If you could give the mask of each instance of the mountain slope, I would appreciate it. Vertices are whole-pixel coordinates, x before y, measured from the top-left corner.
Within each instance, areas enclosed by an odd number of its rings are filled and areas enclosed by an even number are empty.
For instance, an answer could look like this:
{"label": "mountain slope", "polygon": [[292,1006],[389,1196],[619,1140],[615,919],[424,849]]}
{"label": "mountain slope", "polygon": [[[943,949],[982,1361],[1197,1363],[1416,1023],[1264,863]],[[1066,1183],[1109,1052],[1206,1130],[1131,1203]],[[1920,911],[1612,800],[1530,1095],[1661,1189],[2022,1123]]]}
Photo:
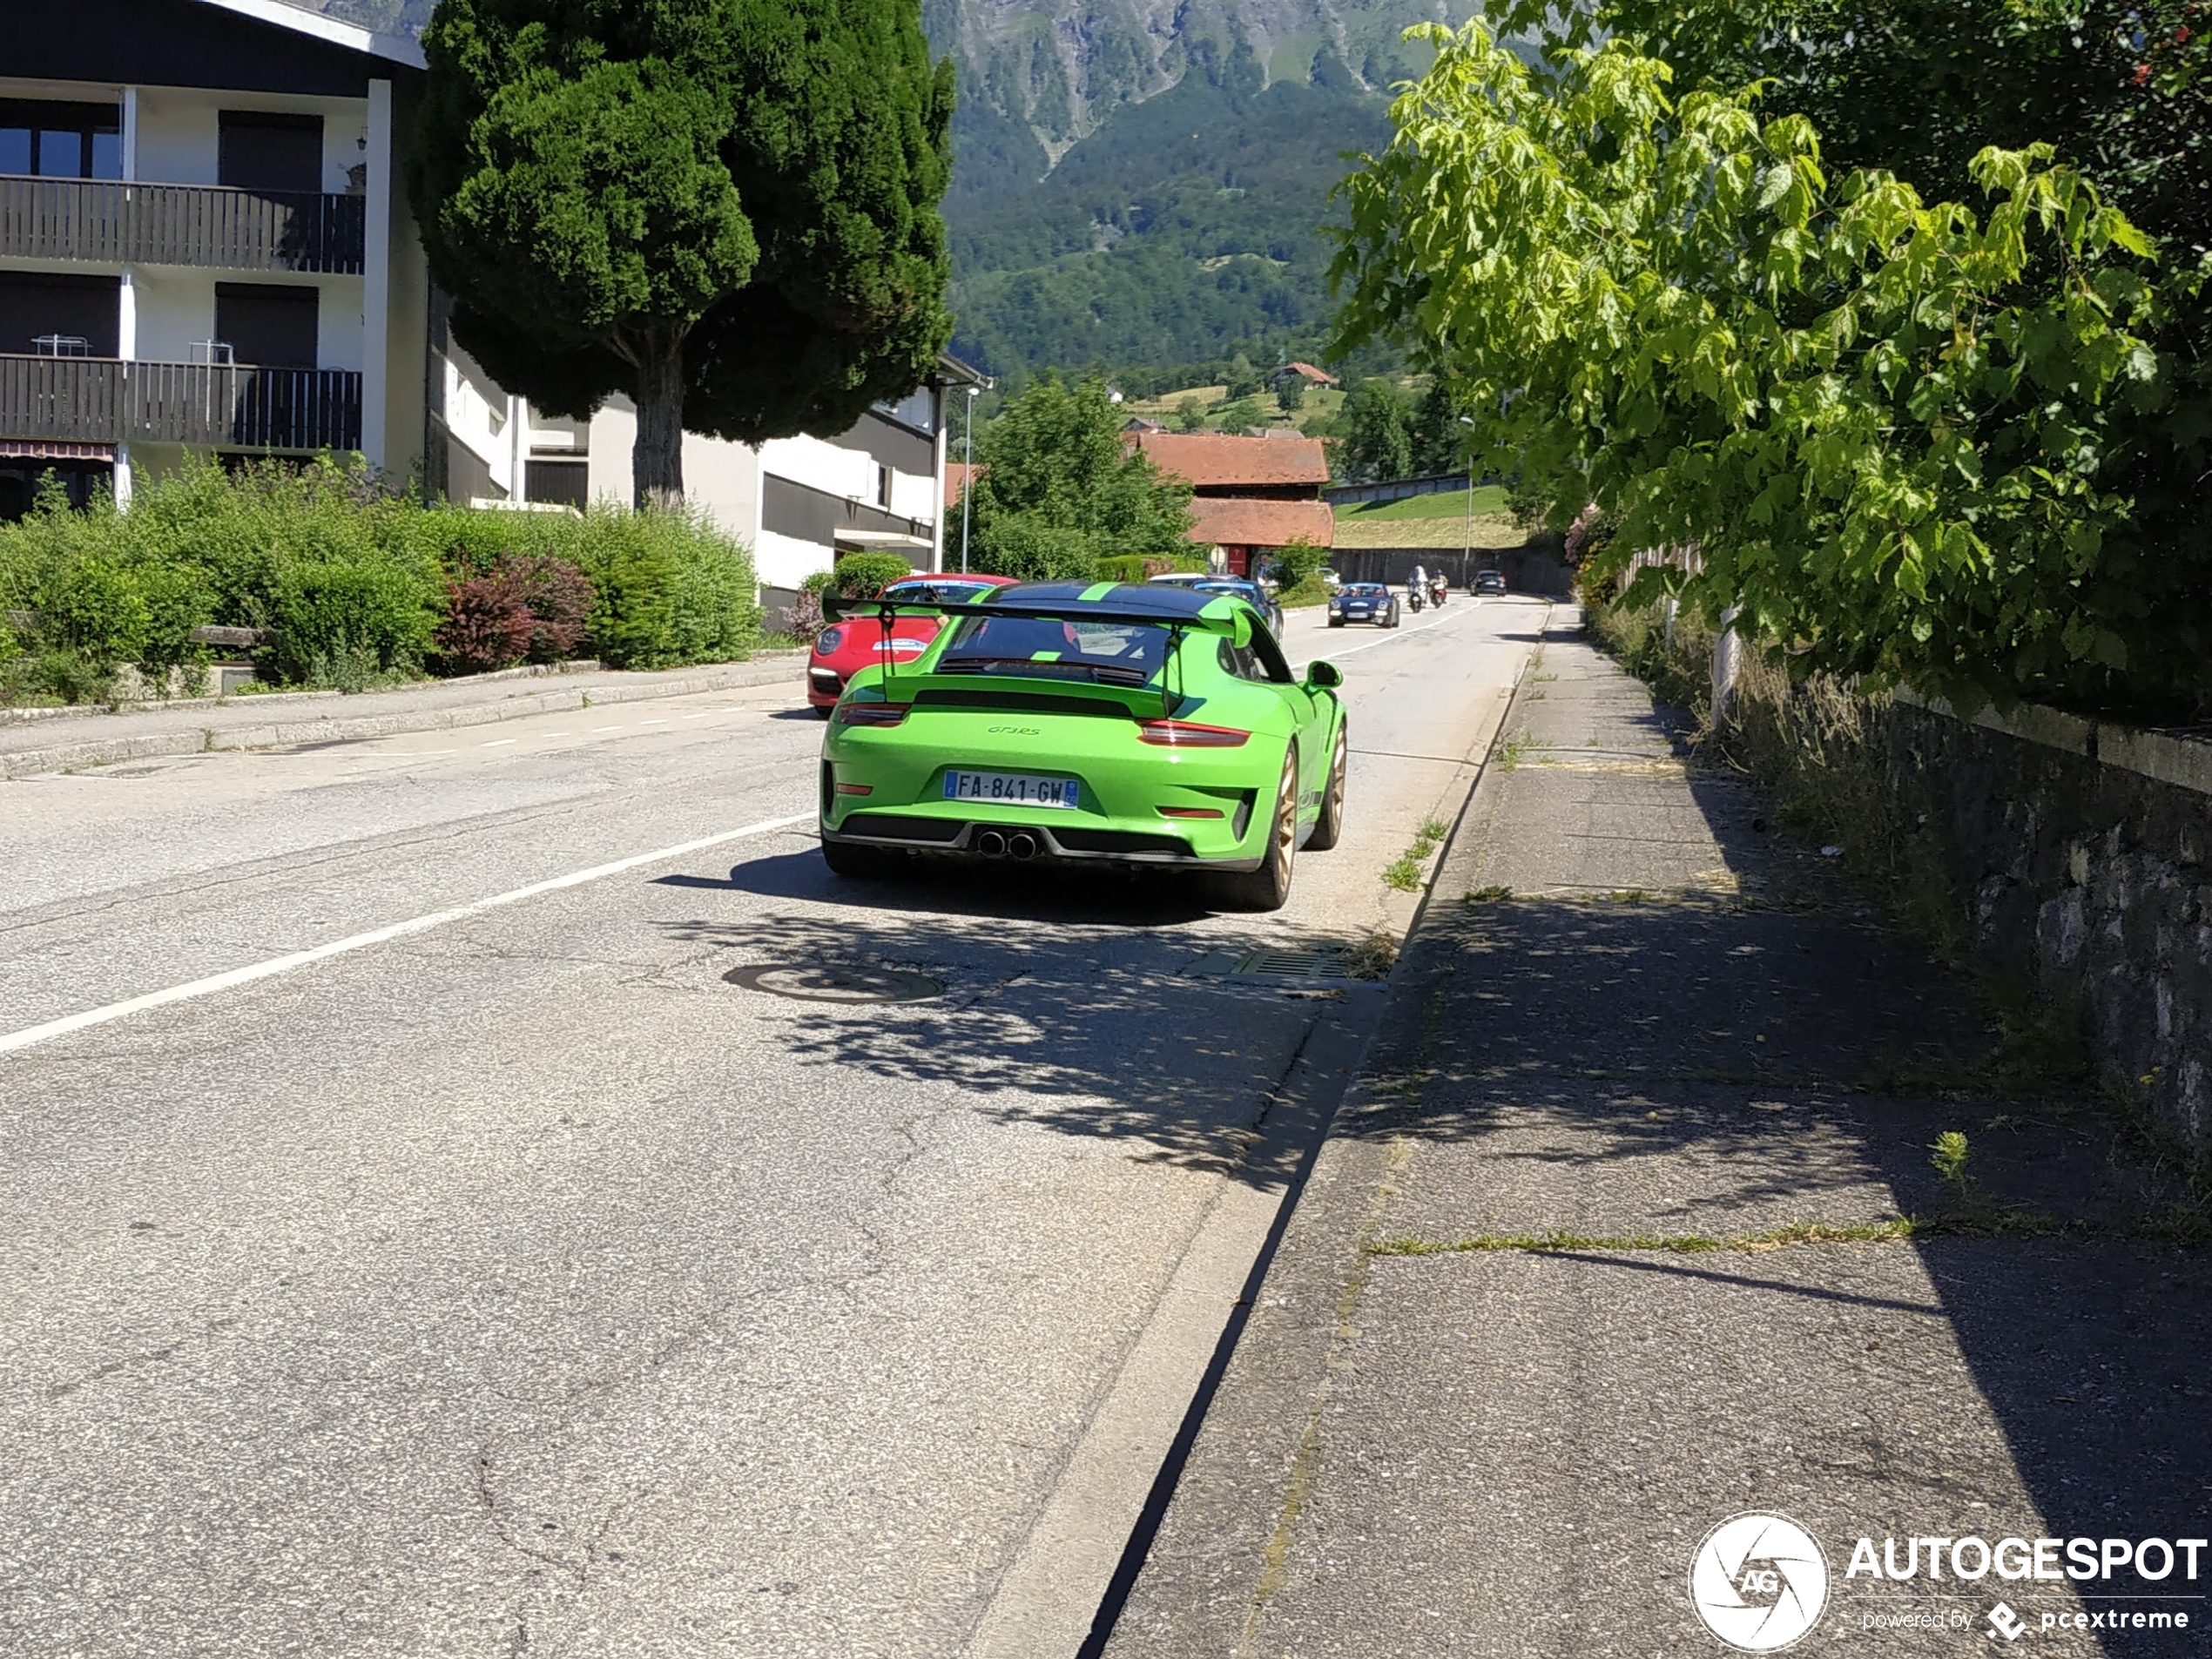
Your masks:
{"label": "mountain slope", "polygon": [[[1417,71],[1426,51],[1399,38],[1408,24],[1447,15],[1444,0],[924,0],[924,24],[936,50],[954,57],[959,78],[953,183],[945,204],[954,260],[955,351],[997,374],[1094,362],[1165,366],[1248,351],[1257,361],[1294,342],[1305,352],[1326,322],[1327,193],[1347,168],[1339,154],[1386,143],[1388,86]],[[433,0],[293,0],[385,30],[420,33]]]}

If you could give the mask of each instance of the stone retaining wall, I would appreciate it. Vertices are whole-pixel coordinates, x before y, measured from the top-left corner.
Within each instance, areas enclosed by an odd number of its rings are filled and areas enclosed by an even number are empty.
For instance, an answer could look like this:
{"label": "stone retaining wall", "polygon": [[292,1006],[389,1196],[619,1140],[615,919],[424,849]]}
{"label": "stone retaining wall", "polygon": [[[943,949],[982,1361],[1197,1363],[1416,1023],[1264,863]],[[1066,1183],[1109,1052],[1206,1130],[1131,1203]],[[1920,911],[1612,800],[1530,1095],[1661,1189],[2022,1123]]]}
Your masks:
{"label": "stone retaining wall", "polygon": [[1981,947],[1997,961],[2025,967],[2044,993],[2082,1010],[2100,1069],[2198,1147],[2212,1146],[2212,741],[2193,735],[2138,730],[2032,707],[1963,718],[1937,703],[1901,695],[1892,709],[1897,726],[1896,783],[1901,797],[1942,834]]}

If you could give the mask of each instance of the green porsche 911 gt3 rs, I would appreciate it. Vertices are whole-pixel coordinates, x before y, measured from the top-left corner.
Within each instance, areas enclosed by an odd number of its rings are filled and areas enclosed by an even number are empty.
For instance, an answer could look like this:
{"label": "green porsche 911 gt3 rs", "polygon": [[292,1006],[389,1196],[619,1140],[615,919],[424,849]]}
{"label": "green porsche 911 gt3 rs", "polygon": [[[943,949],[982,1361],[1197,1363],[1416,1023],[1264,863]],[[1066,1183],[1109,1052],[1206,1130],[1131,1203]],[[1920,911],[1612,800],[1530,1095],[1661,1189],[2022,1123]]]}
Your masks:
{"label": "green porsche 911 gt3 rs", "polygon": [[[1298,680],[1255,610],[1241,598],[1165,586],[1061,583],[1014,585],[972,604],[927,606],[953,621],[912,664],[869,667],[853,677],[837,705],[824,742],[820,786],[820,841],[830,868],[845,876],[880,875],[912,853],[1180,867],[1217,873],[1231,902],[1270,910],[1285,901],[1298,850],[1332,847],[1341,833],[1346,759],[1345,722],[1332,666],[1317,663]],[[870,610],[877,602],[845,601],[846,611]]]}

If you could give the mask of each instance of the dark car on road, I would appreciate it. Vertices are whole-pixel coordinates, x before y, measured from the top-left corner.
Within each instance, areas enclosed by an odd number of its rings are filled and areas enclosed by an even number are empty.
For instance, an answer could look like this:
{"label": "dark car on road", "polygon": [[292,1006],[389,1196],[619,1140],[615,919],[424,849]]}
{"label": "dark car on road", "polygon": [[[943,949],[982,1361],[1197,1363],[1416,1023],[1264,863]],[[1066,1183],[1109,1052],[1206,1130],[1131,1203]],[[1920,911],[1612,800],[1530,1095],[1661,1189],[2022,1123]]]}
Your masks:
{"label": "dark car on road", "polygon": [[1275,596],[1259,583],[1244,577],[1202,573],[1177,573],[1152,577],[1150,582],[1180,586],[1197,591],[1228,595],[1246,600],[1265,620],[1271,631],[1279,641],[1284,632],[1285,618]]}
{"label": "dark car on road", "polygon": [[1507,591],[1507,584],[1501,573],[1493,569],[1476,572],[1473,586],[1475,595],[1504,595]]}
{"label": "dark car on road", "polygon": [[1394,591],[1379,583],[1357,583],[1345,585],[1329,600],[1328,626],[1339,627],[1349,622],[1366,622],[1387,628],[1398,627],[1400,620],[1399,603]]}

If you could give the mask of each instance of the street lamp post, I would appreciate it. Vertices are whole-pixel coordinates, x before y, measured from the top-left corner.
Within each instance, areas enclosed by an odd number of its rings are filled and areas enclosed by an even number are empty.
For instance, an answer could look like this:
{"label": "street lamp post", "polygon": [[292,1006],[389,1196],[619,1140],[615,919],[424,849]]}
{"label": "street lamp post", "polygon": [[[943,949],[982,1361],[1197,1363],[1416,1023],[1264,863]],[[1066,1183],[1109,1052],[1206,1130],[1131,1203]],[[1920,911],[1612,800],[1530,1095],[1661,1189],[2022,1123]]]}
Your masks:
{"label": "street lamp post", "polygon": [[967,427],[964,450],[965,474],[962,483],[961,507],[962,518],[961,555],[961,571],[964,576],[968,570],[968,539],[970,516],[970,502],[974,482],[973,443],[973,422],[975,402],[981,388],[972,384],[967,388]]}
{"label": "street lamp post", "polygon": [[[1474,485],[1473,460],[1475,437],[1471,434],[1467,462],[1468,476],[1466,504],[1462,575],[1463,583],[1471,580],[1467,573],[1472,554],[1472,505]],[[1462,415],[1459,417],[1459,423],[1472,428],[1476,425],[1469,416]]]}

